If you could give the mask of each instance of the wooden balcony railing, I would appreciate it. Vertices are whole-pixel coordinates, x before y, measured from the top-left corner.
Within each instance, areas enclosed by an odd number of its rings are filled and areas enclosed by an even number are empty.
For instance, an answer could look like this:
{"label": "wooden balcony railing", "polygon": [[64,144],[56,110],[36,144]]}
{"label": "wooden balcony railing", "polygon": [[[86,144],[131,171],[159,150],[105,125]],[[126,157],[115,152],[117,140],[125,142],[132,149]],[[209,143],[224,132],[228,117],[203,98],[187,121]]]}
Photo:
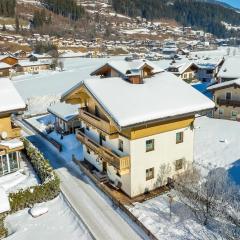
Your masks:
{"label": "wooden balcony railing", "polygon": [[98,117],[93,114],[89,113],[91,112],[86,111],[86,108],[81,108],[80,110],[79,108],[79,113],[80,119],[99,129],[106,133],[110,135],[113,134],[117,133],[117,129],[108,122]]}
{"label": "wooden balcony railing", "polygon": [[217,99],[217,103],[220,107],[222,105],[236,107],[240,107],[240,100],[235,100],[223,99],[219,98]]}
{"label": "wooden balcony railing", "polygon": [[87,147],[93,151],[98,155],[104,160],[114,167],[118,170],[120,174],[124,174],[129,172],[130,166],[130,158],[129,156],[125,156],[121,157],[114,153],[109,149],[105,147],[102,146],[93,140],[91,139],[86,135],[85,135],[83,131],[79,130],[77,130],[76,134],[76,138],[83,144]]}

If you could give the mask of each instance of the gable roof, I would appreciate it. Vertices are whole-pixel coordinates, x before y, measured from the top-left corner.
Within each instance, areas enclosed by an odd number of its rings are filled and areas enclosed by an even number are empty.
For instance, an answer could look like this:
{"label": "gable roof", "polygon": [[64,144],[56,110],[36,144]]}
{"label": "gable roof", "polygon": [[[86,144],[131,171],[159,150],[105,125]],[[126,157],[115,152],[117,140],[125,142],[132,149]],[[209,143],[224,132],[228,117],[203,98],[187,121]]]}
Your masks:
{"label": "gable roof", "polygon": [[9,112],[13,112],[17,111],[24,110],[26,106],[23,100],[19,94],[11,81],[12,80],[10,80],[6,78],[0,78],[0,94],[1,98],[0,103],[0,114],[2,113]]}
{"label": "gable roof", "polygon": [[4,69],[11,68],[11,65],[8,64],[3,62],[0,62],[0,69]]}
{"label": "gable roof", "polygon": [[[132,84],[118,77],[108,79],[100,78],[94,78],[85,80],[70,91],[74,92],[78,88],[83,87],[87,89],[95,99],[108,114],[111,119],[116,123],[119,128],[126,128],[135,125],[146,124],[155,121],[162,121],[173,118],[179,118],[180,116],[194,114],[200,111],[214,108],[215,104],[210,100],[192,87],[171,73],[167,72],[162,72],[144,80],[144,84]],[[66,94],[64,94],[62,100],[66,99]]]}
{"label": "gable roof", "polygon": [[226,88],[236,85],[240,87],[240,78],[238,79],[237,79],[229,81],[224,82],[217,84],[215,84],[207,88],[207,90],[214,90]]}
{"label": "gable roof", "polygon": [[99,68],[90,74],[92,75],[92,76],[97,74],[98,71],[107,66],[109,66],[121,74],[119,75],[125,76],[129,70],[131,73],[136,72],[140,70],[145,66],[147,66],[151,68],[154,74],[155,73],[161,72],[164,70],[158,67],[158,66],[147,60],[136,60],[128,62],[129,61],[121,60],[116,60],[114,61],[110,61],[106,63]]}
{"label": "gable roof", "polygon": [[169,66],[169,68],[176,68],[178,69],[178,73],[181,74],[182,74],[189,68],[193,66],[195,66],[197,69],[198,67],[195,63],[191,62],[186,62],[188,63],[174,64]]}
{"label": "gable roof", "polygon": [[55,115],[65,121],[68,121],[74,118],[78,115],[78,110],[79,106],[75,105],[68,104],[64,103],[57,103],[55,104],[50,106],[47,110],[54,115]]}

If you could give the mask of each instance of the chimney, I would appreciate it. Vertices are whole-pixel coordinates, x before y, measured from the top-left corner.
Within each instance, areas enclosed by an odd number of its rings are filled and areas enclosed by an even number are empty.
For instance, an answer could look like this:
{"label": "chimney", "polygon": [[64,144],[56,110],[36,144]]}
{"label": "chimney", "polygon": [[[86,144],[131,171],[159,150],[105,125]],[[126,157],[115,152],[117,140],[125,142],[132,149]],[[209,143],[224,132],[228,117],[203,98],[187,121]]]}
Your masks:
{"label": "chimney", "polygon": [[141,76],[139,75],[130,75],[132,76],[128,76],[128,80],[133,84],[142,84],[143,82],[143,80]]}

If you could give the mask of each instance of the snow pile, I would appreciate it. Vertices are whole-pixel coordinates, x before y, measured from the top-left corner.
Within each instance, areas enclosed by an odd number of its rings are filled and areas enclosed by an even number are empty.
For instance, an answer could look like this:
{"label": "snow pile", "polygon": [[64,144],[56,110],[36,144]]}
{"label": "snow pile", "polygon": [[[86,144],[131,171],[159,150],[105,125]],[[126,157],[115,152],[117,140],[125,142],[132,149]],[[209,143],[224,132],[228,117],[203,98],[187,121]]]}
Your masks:
{"label": "snow pile", "polygon": [[20,160],[20,165],[21,169],[13,173],[0,177],[0,187],[2,187],[7,193],[11,192],[15,192],[21,189],[26,189],[31,186],[33,186],[39,184],[39,180],[36,174],[29,163],[24,160],[22,160],[21,162]]}
{"label": "snow pile", "polygon": [[0,204],[1,202],[0,207],[0,213],[2,213],[6,212],[10,210],[10,204],[8,198],[8,196],[4,189],[0,186]]}
{"label": "snow pile", "polygon": [[58,142],[62,144],[62,149],[61,154],[67,162],[70,162],[72,159],[72,155],[73,155],[78,159],[82,159],[83,155],[82,151],[82,147],[81,143],[77,140],[75,134],[71,134],[69,135],[63,136],[63,139],[61,139],[61,134],[59,134],[55,132],[51,132],[48,136],[49,136]]}
{"label": "snow pile", "polygon": [[48,208],[43,206],[34,206],[34,207],[30,209],[30,214],[34,217],[38,217],[42,215],[47,213],[48,212]]}
{"label": "snow pile", "polygon": [[37,218],[33,218],[29,216],[28,209],[22,210],[18,212],[7,217],[5,223],[10,233],[9,237],[7,237],[7,240],[23,240],[32,239],[37,240],[50,239],[67,240],[65,239],[74,240],[89,240],[91,239],[90,235],[87,230],[83,224],[74,214],[68,204],[61,195],[53,200],[43,204],[39,204],[38,207],[43,207],[48,209],[48,213],[41,216]]}

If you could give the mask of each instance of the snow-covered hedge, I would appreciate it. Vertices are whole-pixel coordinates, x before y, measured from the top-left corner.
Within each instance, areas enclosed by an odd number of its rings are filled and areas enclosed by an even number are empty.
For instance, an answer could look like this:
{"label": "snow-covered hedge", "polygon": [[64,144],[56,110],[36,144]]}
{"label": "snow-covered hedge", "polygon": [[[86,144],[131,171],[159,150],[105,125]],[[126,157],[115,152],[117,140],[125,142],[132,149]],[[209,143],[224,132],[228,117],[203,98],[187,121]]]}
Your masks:
{"label": "snow-covered hedge", "polygon": [[8,232],[4,225],[4,220],[6,216],[7,215],[3,213],[1,214],[0,215],[0,239],[1,239],[7,236]]}
{"label": "snow-covered hedge", "polygon": [[23,209],[27,207],[32,207],[35,203],[39,203],[48,201],[54,199],[59,194],[60,190],[60,181],[58,177],[49,163],[42,154],[31,142],[24,138],[23,140],[26,153],[34,169],[38,175],[41,181],[40,185],[30,187],[25,190],[21,190],[15,193],[9,193],[9,197],[11,208],[11,212],[15,212],[19,210]]}

